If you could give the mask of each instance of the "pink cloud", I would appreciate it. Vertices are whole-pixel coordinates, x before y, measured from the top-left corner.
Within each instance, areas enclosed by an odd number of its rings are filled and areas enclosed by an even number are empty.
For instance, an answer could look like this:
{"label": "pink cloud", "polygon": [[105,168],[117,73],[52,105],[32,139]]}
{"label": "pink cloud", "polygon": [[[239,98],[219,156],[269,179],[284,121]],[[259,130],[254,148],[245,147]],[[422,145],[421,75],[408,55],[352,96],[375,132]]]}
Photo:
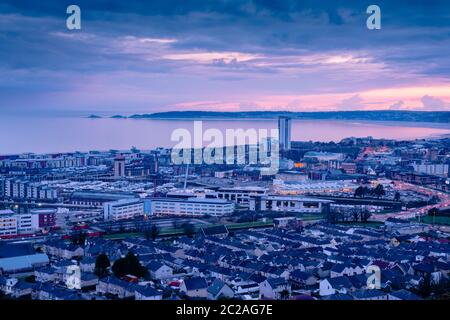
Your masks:
{"label": "pink cloud", "polygon": [[[309,95],[276,95],[246,96],[241,98],[213,101],[200,101],[180,103],[176,105],[177,108],[188,109],[213,109],[234,111],[239,110],[277,110],[300,111],[353,110],[393,110],[397,109],[408,110],[448,110],[450,107],[450,103],[445,101],[450,101],[450,86],[446,85],[435,85],[437,86],[409,87],[371,90],[352,93],[329,93]],[[428,92],[438,95],[440,98],[425,94]]]}

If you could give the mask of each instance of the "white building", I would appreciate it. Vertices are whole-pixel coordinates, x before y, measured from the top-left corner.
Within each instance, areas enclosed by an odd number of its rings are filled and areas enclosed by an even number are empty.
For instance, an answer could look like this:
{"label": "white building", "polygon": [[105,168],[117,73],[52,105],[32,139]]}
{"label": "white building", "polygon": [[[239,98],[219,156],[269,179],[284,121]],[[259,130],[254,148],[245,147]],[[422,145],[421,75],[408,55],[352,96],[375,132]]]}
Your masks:
{"label": "white building", "polygon": [[45,200],[56,200],[58,196],[57,194],[57,190],[49,187],[41,183],[30,183],[29,181],[14,179],[7,179],[2,182],[3,194],[0,195],[6,198],[19,199]]}
{"label": "white building", "polygon": [[422,173],[439,176],[448,177],[449,171],[449,165],[447,164],[419,164],[415,163],[414,165],[413,163],[414,170],[415,172]]}
{"label": "white building", "polygon": [[18,223],[18,233],[23,234],[36,232],[39,228],[39,214],[26,213],[24,214],[17,214],[16,216]]}
{"label": "white building", "polygon": [[42,212],[38,210],[35,210],[28,213],[16,213],[11,210],[0,210],[0,236],[11,236],[21,234],[30,234],[38,231],[43,228],[50,227],[54,225],[54,215],[55,209],[51,212]]}
{"label": "white building", "polygon": [[291,285],[283,278],[274,278],[269,277],[268,279],[259,284],[259,295],[261,300],[262,298],[269,299],[279,299],[283,298],[283,292],[288,297],[291,291]]}
{"label": "white building", "polygon": [[172,198],[156,198],[151,200],[151,211],[153,215],[176,215],[199,216],[209,215],[214,216],[220,216],[232,214],[234,211],[234,203],[221,199],[213,199],[191,198],[186,199]]}
{"label": "white building", "polygon": [[329,206],[332,201],[323,199],[311,198],[307,197],[291,196],[267,195],[262,196],[258,196],[250,198],[250,210],[255,211],[277,211],[281,212],[304,213],[319,213],[326,212],[329,208]]}
{"label": "white building", "polygon": [[216,193],[217,198],[226,200],[231,201],[238,205],[247,206],[249,205],[250,196],[255,195],[262,195],[266,194],[266,189],[259,187],[234,187],[232,188],[220,188]]}
{"label": "white building", "polygon": [[144,215],[144,202],[139,199],[123,199],[111,202],[104,203],[104,220],[118,220],[134,218],[134,217]]}
{"label": "white building", "polygon": [[0,210],[0,236],[4,236],[15,235],[17,234],[17,225],[18,223],[13,211],[11,210]]}
{"label": "white building", "polygon": [[333,160],[337,161],[341,161],[345,159],[345,155],[341,153],[321,152],[311,151],[309,151],[304,154],[304,158],[307,159],[316,159],[319,161],[333,161]]}

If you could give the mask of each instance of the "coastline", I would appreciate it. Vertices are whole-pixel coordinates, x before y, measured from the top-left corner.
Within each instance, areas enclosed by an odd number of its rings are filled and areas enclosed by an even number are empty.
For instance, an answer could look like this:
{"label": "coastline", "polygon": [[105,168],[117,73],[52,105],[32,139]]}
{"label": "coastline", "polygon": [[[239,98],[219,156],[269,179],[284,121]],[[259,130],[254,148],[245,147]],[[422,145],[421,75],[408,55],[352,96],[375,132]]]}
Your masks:
{"label": "coastline", "polygon": [[[306,119],[302,119],[292,118],[292,122],[326,122],[331,121],[336,122],[358,124],[376,124],[390,126],[396,126],[400,125],[406,127],[421,127],[425,128],[448,129],[450,132],[450,124],[442,122],[430,122],[408,121],[398,121],[376,120],[366,120],[334,119],[312,119],[314,118]],[[127,120],[140,120],[163,121],[227,121],[231,122],[242,121],[277,121],[277,118],[247,118],[243,117],[237,118],[204,117],[194,118],[171,117],[163,118],[132,118],[128,117],[120,118],[114,118],[107,117],[98,119],[102,119]]]}

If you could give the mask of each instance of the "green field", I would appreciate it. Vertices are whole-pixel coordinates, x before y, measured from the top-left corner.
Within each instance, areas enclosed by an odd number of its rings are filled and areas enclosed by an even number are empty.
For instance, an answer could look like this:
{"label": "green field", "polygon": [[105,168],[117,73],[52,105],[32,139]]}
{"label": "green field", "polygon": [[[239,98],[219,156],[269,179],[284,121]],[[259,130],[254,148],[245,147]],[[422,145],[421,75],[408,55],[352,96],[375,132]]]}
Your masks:
{"label": "green field", "polygon": [[[450,225],[450,217],[438,216],[437,215],[434,219],[433,217],[434,216],[424,216],[420,218],[420,221],[424,223],[431,224],[433,223],[433,219],[434,221],[434,223],[439,225]],[[415,219],[415,221],[418,221],[418,219]]]}
{"label": "green field", "polygon": [[301,219],[303,221],[307,221],[318,220],[325,219],[326,215],[324,214],[310,214],[298,213],[300,214],[296,214],[296,217]]}
{"label": "green field", "polygon": [[121,233],[105,235],[103,237],[104,239],[113,240],[121,240],[130,237],[142,236],[144,234],[140,233],[134,233],[128,232],[130,233]]}
{"label": "green field", "polygon": [[[266,222],[261,221],[238,223],[231,223],[225,224],[229,231],[239,230],[243,229],[254,228],[268,227],[272,227],[273,225],[272,219],[267,219]],[[130,237],[144,236],[144,233],[135,233],[129,232],[127,233],[121,233],[105,235],[104,234],[103,238],[111,240],[121,240]],[[170,228],[162,228],[159,233],[157,237],[166,236],[177,236],[186,235],[182,228],[178,229]],[[204,227],[210,227],[222,225],[223,224],[211,224]],[[198,226],[196,226],[196,230],[199,230]]]}
{"label": "green field", "polygon": [[273,226],[273,224],[272,219],[267,219],[269,220],[265,222],[261,221],[250,222],[238,223],[234,223],[226,224],[227,229],[231,231],[232,230],[244,229],[248,228],[261,227],[269,227]]}

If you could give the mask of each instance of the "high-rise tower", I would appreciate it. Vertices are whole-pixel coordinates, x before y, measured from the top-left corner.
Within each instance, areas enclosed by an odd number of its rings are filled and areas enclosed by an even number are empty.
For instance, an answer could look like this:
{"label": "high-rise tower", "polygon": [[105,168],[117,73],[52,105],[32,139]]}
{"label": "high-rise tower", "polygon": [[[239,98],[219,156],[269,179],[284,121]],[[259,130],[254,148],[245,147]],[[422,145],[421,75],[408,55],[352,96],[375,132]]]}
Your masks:
{"label": "high-rise tower", "polygon": [[290,150],[291,148],[291,118],[284,116],[280,116],[278,119],[278,130],[279,138],[280,150]]}
{"label": "high-rise tower", "polygon": [[120,178],[125,177],[125,157],[122,155],[118,155],[114,160],[114,178]]}

